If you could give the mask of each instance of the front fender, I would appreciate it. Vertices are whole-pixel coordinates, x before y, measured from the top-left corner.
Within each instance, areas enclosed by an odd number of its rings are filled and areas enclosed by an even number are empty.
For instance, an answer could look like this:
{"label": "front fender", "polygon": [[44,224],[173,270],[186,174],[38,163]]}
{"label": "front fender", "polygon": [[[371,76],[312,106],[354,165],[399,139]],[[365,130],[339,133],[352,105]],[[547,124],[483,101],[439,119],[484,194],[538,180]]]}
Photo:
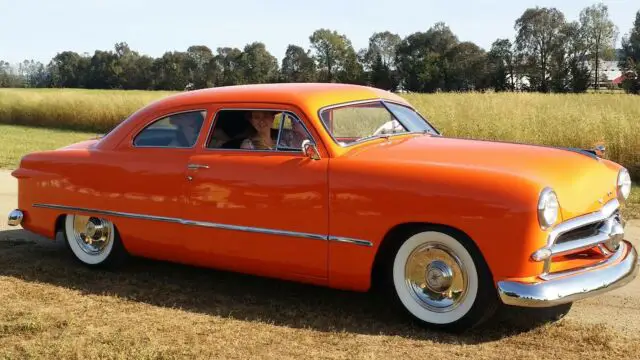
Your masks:
{"label": "front fender", "polygon": [[377,252],[389,231],[400,224],[419,223],[446,225],[466,233],[477,245],[489,266],[496,282],[506,278],[535,276],[542,271],[542,264],[530,261],[530,255],[545,244],[546,234],[538,227],[536,206],[542,186],[534,181],[506,172],[502,173],[494,169],[483,169],[455,166],[428,166],[414,163],[402,164],[395,163],[342,161],[338,160],[331,163],[329,179],[330,187],[330,234],[342,234],[347,237],[371,241],[372,249],[359,249],[338,244],[330,244],[330,278],[360,278],[348,280],[352,283],[358,283],[368,277]]}

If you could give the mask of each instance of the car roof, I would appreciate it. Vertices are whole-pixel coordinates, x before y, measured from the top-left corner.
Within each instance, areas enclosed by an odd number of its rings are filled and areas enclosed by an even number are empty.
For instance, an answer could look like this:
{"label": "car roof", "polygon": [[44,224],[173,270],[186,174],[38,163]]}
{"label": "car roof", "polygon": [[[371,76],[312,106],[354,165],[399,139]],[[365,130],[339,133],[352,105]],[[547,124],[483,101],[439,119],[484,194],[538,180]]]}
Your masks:
{"label": "car roof", "polygon": [[288,104],[299,108],[308,114],[316,114],[319,109],[326,106],[358,101],[382,99],[392,101],[412,107],[405,99],[391,92],[372,87],[352,84],[334,83],[270,83],[266,84],[257,84],[226,86],[187,91],[182,92],[159,99],[139,109],[126,119],[113,131],[103,137],[97,148],[113,148],[135,128],[141,118],[145,118],[150,115],[162,113],[174,108],[206,105],[216,103],[267,103]]}
{"label": "car roof", "polygon": [[385,99],[409,105],[403,98],[391,92],[371,87],[352,84],[332,83],[271,83],[267,84],[259,84],[224,86],[183,92],[158,100],[153,105],[161,107],[179,105],[191,105],[214,102],[266,102],[292,104],[303,108],[316,110],[325,106],[353,101],[375,99]]}

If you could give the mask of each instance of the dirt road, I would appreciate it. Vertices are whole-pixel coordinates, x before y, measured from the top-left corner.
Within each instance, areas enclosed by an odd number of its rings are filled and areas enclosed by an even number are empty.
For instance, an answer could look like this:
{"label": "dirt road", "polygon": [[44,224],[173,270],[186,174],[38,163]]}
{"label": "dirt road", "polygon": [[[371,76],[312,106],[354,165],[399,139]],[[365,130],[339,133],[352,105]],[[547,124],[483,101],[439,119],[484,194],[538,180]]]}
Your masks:
{"label": "dirt road", "polygon": [[[567,318],[585,324],[591,324],[604,323],[625,333],[640,334],[640,277],[633,282],[622,288],[594,298],[580,301],[575,303]],[[16,197],[17,183],[8,171],[0,171],[0,242],[9,239],[19,237],[35,244],[46,243],[50,241],[21,231],[16,232],[14,228],[8,228],[6,214],[16,207],[17,201]],[[629,220],[626,229],[626,238],[636,246],[640,246],[640,220]],[[60,246],[53,244],[50,246]]]}

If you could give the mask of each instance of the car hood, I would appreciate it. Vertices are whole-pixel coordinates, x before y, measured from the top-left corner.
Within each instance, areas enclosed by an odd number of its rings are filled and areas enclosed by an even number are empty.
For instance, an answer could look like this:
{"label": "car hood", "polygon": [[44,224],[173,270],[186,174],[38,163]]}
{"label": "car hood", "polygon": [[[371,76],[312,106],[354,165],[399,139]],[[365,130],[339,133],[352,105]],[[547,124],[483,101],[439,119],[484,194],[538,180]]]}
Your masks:
{"label": "car hood", "polygon": [[399,165],[404,162],[413,163],[418,162],[426,166],[439,167],[459,167],[495,174],[497,186],[509,186],[500,181],[499,174],[507,174],[525,178],[538,184],[542,187],[549,186],[555,190],[558,196],[561,208],[561,215],[564,220],[599,209],[602,205],[599,200],[605,203],[616,196],[617,169],[615,164],[582,150],[492,141],[461,139],[424,135],[392,138],[387,141],[375,141],[349,152],[344,156],[356,158],[365,158],[375,161],[389,161]]}

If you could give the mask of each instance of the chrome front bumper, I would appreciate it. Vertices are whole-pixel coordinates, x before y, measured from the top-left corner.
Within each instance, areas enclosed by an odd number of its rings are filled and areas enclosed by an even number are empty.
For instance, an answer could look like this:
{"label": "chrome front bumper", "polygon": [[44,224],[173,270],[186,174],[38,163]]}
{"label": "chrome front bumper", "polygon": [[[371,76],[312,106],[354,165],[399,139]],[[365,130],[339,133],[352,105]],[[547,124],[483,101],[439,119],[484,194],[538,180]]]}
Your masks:
{"label": "chrome front bumper", "polygon": [[639,265],[637,251],[630,242],[622,241],[617,251],[606,260],[593,266],[555,274],[551,277],[536,283],[523,283],[511,281],[502,281],[497,284],[499,296],[504,304],[525,307],[548,307],[567,303],[601,294],[623,286],[633,280],[638,274]]}
{"label": "chrome front bumper", "polygon": [[8,225],[11,226],[17,226],[21,225],[24,215],[22,211],[17,209],[15,209],[10,212],[8,216]]}

